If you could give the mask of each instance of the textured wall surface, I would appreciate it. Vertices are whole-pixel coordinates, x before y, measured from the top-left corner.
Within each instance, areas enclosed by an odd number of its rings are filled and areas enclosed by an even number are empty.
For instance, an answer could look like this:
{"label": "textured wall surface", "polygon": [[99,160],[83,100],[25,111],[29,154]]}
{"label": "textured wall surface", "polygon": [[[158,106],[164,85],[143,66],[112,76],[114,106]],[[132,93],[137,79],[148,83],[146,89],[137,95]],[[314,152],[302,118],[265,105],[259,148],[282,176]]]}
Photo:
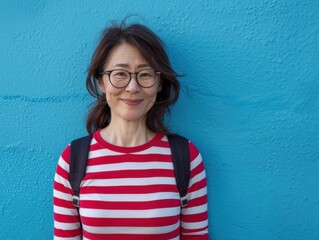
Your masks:
{"label": "textured wall surface", "polygon": [[238,0],[232,1],[205,0],[195,1],[147,1],[108,1],[100,0],[92,1],[0,0],[0,159],[1,163],[0,180],[0,239],[52,239],[52,183],[57,160],[62,150],[72,139],[85,134],[84,123],[87,109],[92,100],[85,90],[85,75],[94,48],[104,27],[108,20],[120,20],[131,14],[141,15],[131,19],[148,25],[163,39],[176,71],[186,76],[180,78],[183,89],[178,103],[174,107],[170,121],[171,128],[191,139],[201,151],[205,162],[208,180],[210,228],[211,240],[319,240],[319,149],[319,102],[318,98],[319,86],[319,1]]}

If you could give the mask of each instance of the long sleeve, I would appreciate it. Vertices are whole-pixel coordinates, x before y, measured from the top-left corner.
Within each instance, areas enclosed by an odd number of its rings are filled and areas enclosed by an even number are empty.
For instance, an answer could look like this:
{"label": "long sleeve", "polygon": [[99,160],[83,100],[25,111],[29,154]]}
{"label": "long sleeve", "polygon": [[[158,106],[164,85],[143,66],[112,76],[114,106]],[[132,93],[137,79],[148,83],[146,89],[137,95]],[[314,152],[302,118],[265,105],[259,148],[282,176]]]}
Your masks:
{"label": "long sleeve", "polygon": [[54,207],[54,240],[81,240],[81,225],[80,223],[77,209],[72,203],[73,190],[71,188],[69,180],[69,165],[70,147],[68,146],[63,152],[60,157],[58,163],[54,179],[53,203]]}
{"label": "long sleeve", "polygon": [[203,240],[209,240],[208,231],[208,223],[207,200],[207,190],[206,175],[203,162],[200,153],[192,143],[190,143],[191,169],[191,177],[188,190],[188,205],[182,209],[181,222],[181,239],[184,240],[190,239]]}

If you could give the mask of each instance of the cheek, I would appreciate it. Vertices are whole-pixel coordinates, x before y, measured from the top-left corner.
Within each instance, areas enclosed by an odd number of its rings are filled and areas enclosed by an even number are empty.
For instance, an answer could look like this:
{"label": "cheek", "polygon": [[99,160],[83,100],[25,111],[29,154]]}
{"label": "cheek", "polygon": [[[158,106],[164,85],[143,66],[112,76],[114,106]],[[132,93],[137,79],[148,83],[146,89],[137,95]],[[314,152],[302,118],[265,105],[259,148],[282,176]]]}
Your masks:
{"label": "cheek", "polygon": [[149,89],[145,91],[144,90],[144,94],[145,98],[152,100],[156,99],[158,91],[156,90],[158,89]]}
{"label": "cheek", "polygon": [[122,91],[111,86],[107,86],[105,89],[105,92],[106,100],[108,103],[115,102],[118,97],[121,93]]}
{"label": "cheek", "polygon": [[115,88],[110,84],[108,80],[105,79],[99,83],[99,86],[101,90],[105,95],[110,95],[108,94],[114,95],[118,94],[120,90],[116,88]]}
{"label": "cheek", "polygon": [[153,88],[145,89],[145,95],[152,99],[156,99],[157,95],[161,90],[161,85],[158,84],[158,85],[151,87]]}

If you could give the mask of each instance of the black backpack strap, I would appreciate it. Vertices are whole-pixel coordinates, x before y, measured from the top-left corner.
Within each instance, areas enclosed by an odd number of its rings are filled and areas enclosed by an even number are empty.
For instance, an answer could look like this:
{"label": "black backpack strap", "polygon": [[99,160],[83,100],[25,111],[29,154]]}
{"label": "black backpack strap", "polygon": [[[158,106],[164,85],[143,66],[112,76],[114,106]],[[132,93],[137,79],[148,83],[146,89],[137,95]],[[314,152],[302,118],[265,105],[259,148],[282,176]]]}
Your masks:
{"label": "black backpack strap", "polygon": [[167,136],[168,138],[171,149],[172,154],[172,158],[177,185],[179,192],[181,200],[181,206],[184,207],[188,204],[188,200],[186,194],[189,185],[190,177],[190,161],[189,142],[187,139],[179,135],[175,134],[171,134]]}
{"label": "black backpack strap", "polygon": [[88,157],[89,150],[92,137],[92,135],[88,135],[88,136],[77,139],[72,141],[71,144],[70,160],[69,171],[69,178],[71,186],[74,192],[73,201],[72,201],[74,206],[79,207],[79,199],[80,185],[84,177],[86,172],[86,168]]}

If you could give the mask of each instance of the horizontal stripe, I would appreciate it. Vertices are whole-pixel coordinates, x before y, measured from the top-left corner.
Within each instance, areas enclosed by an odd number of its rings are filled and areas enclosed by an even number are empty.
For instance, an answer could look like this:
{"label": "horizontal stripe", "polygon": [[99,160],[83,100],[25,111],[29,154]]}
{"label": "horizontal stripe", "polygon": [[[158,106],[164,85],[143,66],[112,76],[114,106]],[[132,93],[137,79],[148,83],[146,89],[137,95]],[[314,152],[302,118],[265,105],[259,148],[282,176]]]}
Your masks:
{"label": "horizontal stripe", "polygon": [[98,172],[104,172],[124,170],[140,170],[159,169],[169,169],[169,170],[173,169],[173,165],[171,162],[167,163],[163,162],[140,162],[136,163],[126,162],[120,162],[122,163],[110,164],[105,164],[101,165],[89,166],[87,168],[87,173]]}
{"label": "horizontal stripe", "polygon": [[181,223],[183,228],[188,229],[200,229],[208,226],[208,220],[204,220],[206,221],[192,222],[183,222]]}
{"label": "horizontal stripe", "polygon": [[157,154],[141,155],[128,154],[124,155],[120,154],[122,155],[106,156],[95,158],[93,158],[89,159],[87,166],[101,165],[105,164],[109,164],[124,163],[124,162],[129,163],[129,162],[136,163],[143,162],[141,163],[156,162],[171,163],[172,165],[172,160],[171,155],[161,155]]}
{"label": "horizontal stripe", "polygon": [[81,191],[81,194],[147,194],[152,193],[165,192],[169,193],[169,192],[177,194],[177,186],[175,185],[159,184],[155,185],[139,186],[90,186],[82,187],[80,191]]}
{"label": "horizontal stripe", "polygon": [[73,237],[60,237],[54,236],[54,240],[81,240],[82,239],[81,236]]}
{"label": "horizontal stripe", "polygon": [[196,191],[192,192],[191,192],[188,194],[191,199],[193,199],[201,197],[207,195],[207,190],[206,188],[202,188]]}
{"label": "horizontal stripe", "polygon": [[54,220],[58,222],[65,223],[79,223],[79,217],[75,215],[66,215],[55,213],[54,214]]}
{"label": "horizontal stripe", "polygon": [[201,164],[202,164],[202,158],[200,154],[195,158],[195,159],[191,161],[191,165],[190,166],[191,171],[193,170]]}
{"label": "horizontal stripe", "polygon": [[85,225],[82,225],[84,229],[89,232],[93,232],[97,234],[164,234],[173,231],[179,227],[178,223],[173,225],[161,227],[137,227],[133,228],[123,227],[93,227]]}
{"label": "horizontal stripe", "polygon": [[[82,239],[87,240],[93,240],[91,239],[98,240],[106,239],[117,240],[167,240],[180,239],[179,234],[180,236],[180,232],[178,228],[174,231],[169,233],[161,234],[98,234],[90,233],[84,230],[84,235],[87,236]],[[208,240],[208,238],[205,238],[201,240]]]}
{"label": "horizontal stripe", "polygon": [[[206,238],[204,235],[206,235],[208,234],[208,230],[203,230],[201,231],[196,231],[195,233],[193,232],[185,233],[187,232],[182,232],[182,235],[188,236],[195,236],[193,235],[199,236],[203,236],[203,238],[203,239],[207,240],[206,239],[208,240],[209,239],[207,235]],[[192,238],[194,237],[190,237]]]}
{"label": "horizontal stripe", "polygon": [[[122,201],[122,202],[115,201],[111,202],[101,201],[93,201],[95,200],[85,201],[81,200],[80,202],[80,206],[81,208],[102,209],[112,209],[116,210],[120,209],[125,210],[134,210],[138,209],[143,210],[158,208],[165,208],[175,206],[180,206],[180,202],[179,199],[167,199],[163,200],[145,201],[138,201],[134,202],[130,202],[128,198],[126,202]],[[59,204],[58,202],[57,205]]]}
{"label": "horizontal stripe", "polygon": [[68,181],[69,177],[69,172],[66,171],[58,165],[57,169],[56,170],[56,174],[62,177],[66,180]]}
{"label": "horizontal stripe", "polygon": [[76,215],[78,214],[77,209],[72,208],[68,208],[56,206],[54,206],[54,212],[58,214],[71,215]]}
{"label": "horizontal stripe", "polygon": [[80,228],[81,226],[79,222],[75,223],[63,223],[65,222],[61,223],[63,222],[54,221],[54,227],[58,229],[65,230],[72,230]]}
{"label": "horizontal stripe", "polygon": [[143,186],[150,185],[165,184],[172,185],[176,184],[176,182],[175,178],[171,177],[162,178],[160,177],[152,177],[148,178],[132,178],[112,179],[102,179],[86,180],[82,181],[82,182],[81,186],[85,187],[86,186]]}
{"label": "horizontal stripe", "polygon": [[62,157],[61,155],[58,162],[58,165],[67,172],[69,172],[69,165]]}
{"label": "horizontal stripe", "polygon": [[[203,213],[188,215],[182,215],[183,217],[182,221],[185,222],[190,222],[188,223],[192,222],[203,221],[207,220],[208,216],[208,213],[207,212],[203,212]],[[196,221],[193,220],[196,219]]]}
{"label": "horizontal stripe", "polygon": [[161,169],[152,170],[154,169],[150,170],[123,170],[115,171],[99,172],[87,173],[85,176],[84,181],[88,179],[94,180],[95,179],[111,179],[130,178],[148,178],[156,176],[159,177],[171,177],[175,178],[173,170]]}
{"label": "horizontal stripe", "polygon": [[152,147],[142,151],[136,152],[133,154],[140,155],[156,154],[161,155],[170,155],[171,153],[171,152],[170,148],[156,147]]}
{"label": "horizontal stripe", "polygon": [[103,218],[93,218],[81,216],[81,220],[83,224],[91,226],[110,227],[116,226],[117,227],[121,226],[142,227],[163,226],[175,224],[179,222],[180,220],[179,215],[176,215],[168,217],[150,218],[118,218],[119,219],[113,218],[108,218],[107,216]]}
{"label": "horizontal stripe", "polygon": [[139,210],[141,209],[135,210],[110,210],[90,209],[80,208],[80,215],[86,217],[99,218],[103,218],[107,217],[112,218],[152,218],[164,217],[173,216],[180,212],[180,207],[176,207],[174,208],[165,208],[146,210]]}
{"label": "horizontal stripe", "polygon": [[97,157],[110,156],[121,155],[117,152],[106,149],[99,149],[101,150],[90,151],[88,157],[88,159],[97,158]]}
{"label": "horizontal stripe", "polygon": [[54,197],[61,199],[70,201],[72,199],[72,195],[70,194],[65,193],[55,190],[54,191]]}
{"label": "horizontal stripe", "polygon": [[206,205],[202,205],[202,206],[191,207],[187,208],[183,208],[182,210],[182,214],[184,215],[197,214],[202,213],[207,211],[207,207]]}
{"label": "horizontal stripe", "polygon": [[157,193],[136,194],[84,194],[80,194],[81,201],[82,200],[88,200],[86,201],[93,200],[99,201],[118,202],[128,202],[126,201],[135,202],[139,202],[150,201],[170,199],[178,199],[179,201],[179,194],[176,192],[155,192]]}
{"label": "horizontal stripe", "polygon": [[197,183],[205,179],[206,179],[205,173],[203,172],[199,174],[190,179],[189,185],[189,189],[190,188]]}
{"label": "horizontal stripe", "polygon": [[80,197],[81,200],[97,200],[101,201],[118,202],[124,202],[128,201],[133,202],[137,202],[150,201],[166,199],[179,199],[179,194],[176,192],[155,192],[157,193],[141,194],[81,194]]}
{"label": "horizontal stripe", "polygon": [[60,199],[56,197],[54,197],[53,201],[55,206],[70,208],[73,208],[73,205],[71,201],[67,200]]}
{"label": "horizontal stripe", "polygon": [[64,237],[68,239],[70,238],[74,238],[79,236],[80,238],[81,233],[81,229],[67,230],[63,230],[55,228],[54,231],[54,236],[57,237],[63,238]]}
{"label": "horizontal stripe", "polygon": [[[171,153],[170,149],[168,148],[156,147],[152,147],[145,150],[132,153],[129,154],[138,155],[156,154],[163,155],[170,155]],[[89,159],[106,156],[113,156],[117,155],[119,156],[124,155],[127,153],[123,153],[106,149],[102,149],[98,150],[90,151],[89,155]]]}
{"label": "horizontal stripe", "polygon": [[55,174],[54,181],[62,185],[66,188],[72,189],[71,188],[71,186],[69,181],[66,181],[66,179],[57,174]]}

